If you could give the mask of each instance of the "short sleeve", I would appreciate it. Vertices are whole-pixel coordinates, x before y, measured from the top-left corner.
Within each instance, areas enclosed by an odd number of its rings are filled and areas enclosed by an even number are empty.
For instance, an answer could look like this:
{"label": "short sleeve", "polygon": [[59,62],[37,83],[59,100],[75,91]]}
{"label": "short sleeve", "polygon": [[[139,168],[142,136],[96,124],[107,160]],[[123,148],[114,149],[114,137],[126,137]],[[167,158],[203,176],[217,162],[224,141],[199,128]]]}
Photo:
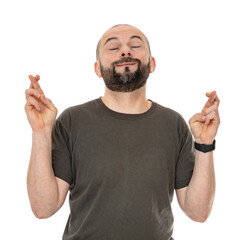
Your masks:
{"label": "short sleeve", "polygon": [[190,130],[187,124],[183,118],[181,117],[179,122],[178,125],[178,130],[180,142],[179,155],[176,166],[175,185],[175,189],[179,189],[188,186],[192,176],[194,167],[195,155],[194,143],[192,135]]}
{"label": "short sleeve", "polygon": [[66,120],[64,126],[63,125],[63,121],[65,117],[65,113],[62,114],[64,115],[61,114],[54,124],[52,134],[52,165],[55,176],[65,181],[71,185],[73,180],[72,174],[71,159],[71,155],[69,143],[70,143],[69,134],[67,129],[66,131]]}

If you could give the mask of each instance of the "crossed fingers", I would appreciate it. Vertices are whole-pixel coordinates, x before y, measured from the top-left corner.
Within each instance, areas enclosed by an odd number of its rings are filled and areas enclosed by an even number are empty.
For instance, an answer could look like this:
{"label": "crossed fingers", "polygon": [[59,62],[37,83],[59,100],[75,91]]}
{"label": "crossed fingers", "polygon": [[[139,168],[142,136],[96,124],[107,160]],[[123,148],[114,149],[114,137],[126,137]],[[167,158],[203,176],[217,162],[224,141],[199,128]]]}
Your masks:
{"label": "crossed fingers", "polygon": [[203,119],[205,120],[205,124],[207,125],[213,120],[219,121],[219,116],[218,109],[220,101],[216,93],[216,91],[214,91],[206,93],[206,96],[209,97],[208,100],[203,108],[201,112],[202,118]]}
{"label": "crossed fingers", "polygon": [[213,105],[213,104],[217,105],[218,108],[220,101],[216,93],[216,91],[213,91],[211,92],[206,93],[206,96],[209,97],[209,98],[205,105],[203,109],[204,111],[204,108],[207,108]]}
{"label": "crossed fingers", "polygon": [[38,81],[40,78],[39,74],[38,76],[37,74],[34,78],[32,75],[29,75],[29,78],[31,82],[30,85],[29,89],[27,89],[25,93],[26,93],[25,96],[26,94],[26,99],[31,95],[33,95],[37,97],[38,98],[43,94],[44,96],[44,94],[38,82]]}
{"label": "crossed fingers", "polygon": [[28,76],[31,82],[30,85],[29,89],[26,90],[25,93],[27,101],[27,106],[33,106],[39,111],[41,110],[42,104],[49,105],[50,105],[49,99],[46,98],[43,91],[40,86],[38,82],[40,78],[39,74],[34,77],[31,75],[30,75]]}
{"label": "crossed fingers", "polygon": [[44,94],[38,82],[40,78],[40,77],[41,76],[37,75],[34,77],[31,75],[28,76],[30,80],[31,81],[30,86],[29,88],[31,89],[35,89],[39,91],[41,93],[39,94]]}

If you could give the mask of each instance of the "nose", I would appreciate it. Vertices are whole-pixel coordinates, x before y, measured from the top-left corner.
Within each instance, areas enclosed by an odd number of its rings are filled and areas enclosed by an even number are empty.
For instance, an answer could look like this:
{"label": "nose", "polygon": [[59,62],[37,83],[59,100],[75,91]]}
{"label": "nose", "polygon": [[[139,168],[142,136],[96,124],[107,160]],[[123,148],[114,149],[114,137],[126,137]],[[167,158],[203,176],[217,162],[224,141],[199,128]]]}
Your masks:
{"label": "nose", "polygon": [[131,53],[130,52],[126,53],[124,51],[121,55],[121,57],[128,57],[126,56],[131,57]]}
{"label": "nose", "polygon": [[120,52],[121,54],[120,58],[121,56],[121,58],[128,57],[132,57],[131,48],[130,50],[129,46],[123,46]]}

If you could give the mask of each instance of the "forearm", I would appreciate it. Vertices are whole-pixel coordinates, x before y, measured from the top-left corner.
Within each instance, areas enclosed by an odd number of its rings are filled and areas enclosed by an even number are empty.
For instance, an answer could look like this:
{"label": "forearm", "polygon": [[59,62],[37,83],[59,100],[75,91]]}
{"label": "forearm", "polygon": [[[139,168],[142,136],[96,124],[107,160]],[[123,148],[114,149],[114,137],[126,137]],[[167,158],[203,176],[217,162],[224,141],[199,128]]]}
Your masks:
{"label": "forearm", "polygon": [[51,129],[41,131],[37,132],[33,132],[32,137],[32,147],[30,160],[28,172],[27,177],[27,188],[31,206],[34,213],[38,218],[43,218],[51,216],[55,211],[58,200],[58,188],[56,179],[53,172],[51,158],[52,143],[51,142]]}
{"label": "forearm", "polygon": [[213,157],[213,152],[204,153],[196,150],[196,153],[194,171],[189,186],[188,186],[185,198],[185,210],[187,214],[194,220],[199,221],[205,221],[209,215],[211,211],[214,199],[215,191],[215,177]]}

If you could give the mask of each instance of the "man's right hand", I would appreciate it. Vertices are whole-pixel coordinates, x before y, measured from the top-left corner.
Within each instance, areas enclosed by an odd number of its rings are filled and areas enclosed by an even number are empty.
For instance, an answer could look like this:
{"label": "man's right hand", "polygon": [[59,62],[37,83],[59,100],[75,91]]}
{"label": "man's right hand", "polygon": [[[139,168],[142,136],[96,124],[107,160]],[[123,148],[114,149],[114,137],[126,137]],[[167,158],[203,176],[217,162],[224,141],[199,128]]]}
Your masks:
{"label": "man's right hand", "polygon": [[32,75],[28,75],[31,82],[29,89],[26,90],[25,93],[27,101],[24,108],[29,122],[33,131],[38,131],[42,130],[49,129],[51,130],[56,119],[57,113],[57,109],[54,105],[50,99],[46,98],[38,82],[40,78],[39,74],[34,77]]}

